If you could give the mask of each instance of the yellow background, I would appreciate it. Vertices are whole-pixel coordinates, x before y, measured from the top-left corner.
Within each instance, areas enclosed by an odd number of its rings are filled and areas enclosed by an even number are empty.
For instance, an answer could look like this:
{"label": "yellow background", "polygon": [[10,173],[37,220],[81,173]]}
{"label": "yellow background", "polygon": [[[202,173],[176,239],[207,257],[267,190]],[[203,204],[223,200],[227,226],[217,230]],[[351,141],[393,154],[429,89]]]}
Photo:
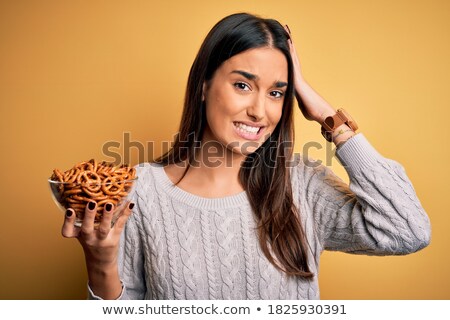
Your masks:
{"label": "yellow background", "polygon": [[[0,191],[2,207],[0,226],[0,299],[84,299],[86,295],[86,276],[82,251],[76,240],[62,238],[60,232],[63,216],[51,199],[46,180],[54,168],[67,169],[80,160],[103,159],[102,146],[109,141],[122,142],[124,133],[129,131],[132,141],[155,142],[154,154],[159,154],[161,141],[170,141],[178,128],[187,76],[192,62],[205,35],[218,20],[231,13],[245,11],[276,19],[290,26],[300,57],[304,74],[309,83],[336,108],[343,107],[356,119],[365,135],[380,153],[401,163],[405,168],[425,209],[432,220],[432,241],[429,247],[415,254],[401,257],[369,257],[327,252],[322,255],[320,274],[321,298],[326,299],[450,299],[449,254],[448,170],[450,54],[450,1],[359,1],[242,1],[0,1],[0,88],[1,172]],[[296,150],[300,152],[309,141],[317,141],[324,146],[322,150],[311,150],[310,155],[323,160],[327,153],[318,124],[307,121],[296,112]],[[348,181],[345,171],[334,158],[331,164],[337,174]],[[133,149],[131,164],[137,163],[139,154]]]}

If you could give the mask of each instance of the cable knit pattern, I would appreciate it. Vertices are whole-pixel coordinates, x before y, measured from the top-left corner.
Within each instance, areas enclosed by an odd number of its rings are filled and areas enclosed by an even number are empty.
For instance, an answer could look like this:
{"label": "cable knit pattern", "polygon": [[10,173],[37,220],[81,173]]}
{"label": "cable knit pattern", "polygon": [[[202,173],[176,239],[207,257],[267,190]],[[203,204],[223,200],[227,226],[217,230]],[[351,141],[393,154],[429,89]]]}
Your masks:
{"label": "cable knit pattern", "polygon": [[[176,232],[175,223],[170,219],[175,218],[171,215],[163,215],[162,219],[163,223],[163,229],[166,233],[166,249],[168,256],[168,262],[170,271],[169,273],[172,283],[173,295],[174,299],[183,299],[183,281],[181,277],[181,273],[179,267],[178,260],[178,255],[179,245],[176,239]],[[161,190],[159,190],[158,193],[161,205],[162,212],[169,212],[170,208],[168,204],[168,200],[165,194],[161,194]],[[159,274],[155,274],[155,276],[160,276]]]}
{"label": "cable knit pattern", "polygon": [[[161,260],[161,255],[156,254],[163,248],[163,236],[162,230],[159,229],[155,223],[155,219],[150,220],[147,216],[140,216],[142,223],[137,226],[142,229],[142,233],[146,235],[146,241],[144,241],[144,247],[146,251],[149,254],[151,263],[145,266],[154,274],[162,274],[164,270],[164,265]],[[153,281],[150,282],[151,296],[156,297],[167,291],[168,286],[166,281]],[[146,198],[140,196],[137,204],[139,210],[145,210],[152,211],[153,206],[153,202],[148,202]],[[155,192],[151,188],[144,186],[146,193]],[[124,253],[130,250],[123,250]],[[125,246],[125,248],[133,248],[131,247]],[[124,261],[128,261],[126,258]]]}
{"label": "cable knit pattern", "polygon": [[256,247],[251,239],[255,239],[256,230],[252,229],[252,226],[249,220],[249,215],[244,211],[243,213],[240,209],[241,226],[243,245],[243,249],[245,265],[246,281],[246,299],[254,300],[258,298],[256,289],[257,280],[254,267],[254,262],[256,255]]}
{"label": "cable knit pattern", "polygon": [[[136,204],[133,214],[128,221],[121,239],[119,255],[119,271],[123,286],[120,299],[319,299],[318,277],[320,256],[324,249],[354,254],[377,255],[401,255],[415,252],[429,245],[431,234],[430,222],[403,167],[396,161],[384,158],[372,147],[363,134],[359,133],[336,149],[337,158],[347,171],[350,183],[346,184],[327,167],[299,156],[291,169],[291,180],[295,204],[298,208],[308,244],[309,267],[315,276],[308,280],[296,277],[287,277],[272,265],[263,254],[257,237],[255,218],[245,192],[222,198],[208,199],[191,194],[173,185],[162,166],[148,163],[137,166],[138,184],[131,198]],[[100,299],[92,291],[88,287],[89,299]]]}
{"label": "cable knit pattern", "polygon": [[174,202],[173,207],[173,212],[175,212],[175,225],[178,231],[177,244],[181,250],[180,250],[179,255],[181,259],[182,265],[183,282],[185,289],[184,296],[196,299],[200,299],[200,274],[198,274],[199,268],[196,263],[199,259],[198,252],[199,254],[200,247],[204,246],[198,242],[199,236],[198,227],[194,220],[195,218],[195,213],[190,210],[188,210],[184,207],[177,208]]}
{"label": "cable knit pattern", "polygon": [[210,299],[220,299],[221,295],[219,291],[219,283],[220,271],[216,267],[215,257],[214,250],[215,249],[214,242],[214,228],[211,224],[211,214],[206,210],[201,210],[202,237],[202,242],[204,249],[205,260],[207,273],[208,283],[208,291]]}

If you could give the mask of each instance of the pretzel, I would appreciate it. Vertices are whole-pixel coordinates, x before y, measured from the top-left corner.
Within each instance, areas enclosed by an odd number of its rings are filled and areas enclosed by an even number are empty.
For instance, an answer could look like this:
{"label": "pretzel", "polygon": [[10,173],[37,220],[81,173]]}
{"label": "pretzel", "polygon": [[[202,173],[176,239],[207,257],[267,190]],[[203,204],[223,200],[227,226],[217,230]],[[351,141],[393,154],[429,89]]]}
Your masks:
{"label": "pretzel", "polygon": [[61,205],[66,209],[71,208],[75,211],[76,215],[79,220],[83,219],[86,206],[90,200],[94,200],[97,204],[97,212],[95,218],[95,225],[98,226],[103,215],[105,204],[110,203],[117,207],[128,194],[133,184],[136,174],[135,169],[125,164],[116,167],[113,163],[103,161],[99,163],[93,159],[92,160],[80,162],[70,169],[64,172],[54,168],[50,180],[60,183],[52,184],[52,186],[55,190],[54,194]]}
{"label": "pretzel", "polygon": [[116,177],[110,176],[103,180],[104,182],[101,186],[102,191],[106,194],[109,195],[117,195],[122,191],[124,187],[124,183],[121,183],[117,181]]}

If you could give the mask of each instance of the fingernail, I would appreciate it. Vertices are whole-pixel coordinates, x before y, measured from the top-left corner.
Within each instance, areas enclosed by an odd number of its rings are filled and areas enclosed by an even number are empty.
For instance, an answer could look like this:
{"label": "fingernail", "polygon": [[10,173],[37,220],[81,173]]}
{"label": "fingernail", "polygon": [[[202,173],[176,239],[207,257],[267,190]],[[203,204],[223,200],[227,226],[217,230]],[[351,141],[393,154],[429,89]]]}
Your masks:
{"label": "fingernail", "polygon": [[95,202],[91,201],[90,203],[89,201],[88,208],[90,210],[94,210],[96,205]]}
{"label": "fingernail", "polygon": [[113,206],[109,203],[108,202],[105,206],[106,211],[111,211],[112,207]]}
{"label": "fingernail", "polygon": [[67,218],[71,217],[73,213],[72,210],[68,209],[67,209],[65,213],[65,214]]}
{"label": "fingernail", "polygon": [[135,204],[134,203],[130,203],[129,205],[129,209],[132,210],[133,209]]}

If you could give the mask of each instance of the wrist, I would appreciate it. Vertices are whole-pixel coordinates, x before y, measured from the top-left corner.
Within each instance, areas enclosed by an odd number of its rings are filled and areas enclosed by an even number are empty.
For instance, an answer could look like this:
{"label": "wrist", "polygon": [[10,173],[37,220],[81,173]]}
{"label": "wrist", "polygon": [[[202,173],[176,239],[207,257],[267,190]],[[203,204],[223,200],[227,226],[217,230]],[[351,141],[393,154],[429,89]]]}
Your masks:
{"label": "wrist", "polygon": [[89,254],[85,252],[85,256],[86,266],[88,273],[91,274],[101,276],[107,276],[117,271],[118,265],[117,259],[117,255],[102,257],[96,257],[95,255]]}
{"label": "wrist", "polygon": [[103,299],[116,299],[121,296],[122,288],[122,284],[120,280],[117,264],[108,268],[103,268],[100,266],[91,264],[87,266],[88,274],[88,284],[92,292]]}
{"label": "wrist", "polygon": [[335,115],[337,111],[332,107],[330,106],[327,108],[326,108],[322,111],[321,112],[318,120],[316,121],[321,125],[323,125],[323,123],[327,117],[329,117]]}
{"label": "wrist", "polygon": [[357,124],[352,118],[344,109],[340,108],[334,115],[328,116],[323,120],[321,128],[321,132],[323,136],[327,141],[332,142],[332,141],[338,144],[346,140],[351,137],[358,128]]}
{"label": "wrist", "polygon": [[118,269],[118,264],[116,263],[107,263],[101,264],[103,263],[96,263],[86,261],[86,267],[88,274],[91,274],[103,277],[106,277],[110,275],[115,273]]}
{"label": "wrist", "polygon": [[336,128],[336,129],[332,134],[332,140],[334,144],[338,147],[342,145],[345,142],[356,134],[348,125],[344,124],[343,124]]}

